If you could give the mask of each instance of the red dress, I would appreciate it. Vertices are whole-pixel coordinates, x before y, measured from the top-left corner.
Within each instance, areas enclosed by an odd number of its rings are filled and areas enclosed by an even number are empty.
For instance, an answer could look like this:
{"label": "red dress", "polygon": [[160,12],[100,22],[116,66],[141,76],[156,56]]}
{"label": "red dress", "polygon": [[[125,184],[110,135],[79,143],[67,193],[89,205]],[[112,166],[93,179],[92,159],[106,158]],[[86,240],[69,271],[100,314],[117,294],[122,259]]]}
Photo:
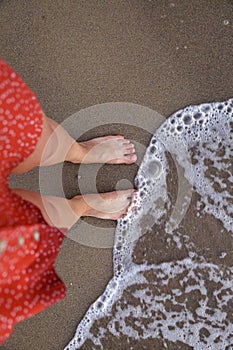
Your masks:
{"label": "red dress", "polygon": [[63,233],[57,229],[51,227],[45,222],[39,209],[12,192],[8,185],[8,177],[13,169],[33,152],[42,132],[42,110],[35,96],[22,80],[1,58],[0,60],[0,165],[0,296],[0,345],[11,333],[15,324],[35,314],[65,297],[65,285],[59,278],[54,269],[54,264],[64,237]]}

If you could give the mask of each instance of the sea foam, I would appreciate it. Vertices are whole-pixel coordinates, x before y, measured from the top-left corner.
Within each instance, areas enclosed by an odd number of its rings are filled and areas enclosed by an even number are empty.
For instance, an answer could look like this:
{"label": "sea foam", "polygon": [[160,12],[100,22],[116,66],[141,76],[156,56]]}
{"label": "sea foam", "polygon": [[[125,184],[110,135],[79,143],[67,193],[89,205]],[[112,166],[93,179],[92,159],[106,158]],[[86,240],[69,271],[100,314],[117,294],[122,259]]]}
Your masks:
{"label": "sea foam", "polygon": [[[230,349],[233,342],[233,319],[232,315],[233,295],[232,223],[233,209],[232,187],[233,121],[233,99],[217,103],[208,103],[187,107],[175,113],[166,120],[156,132],[152,138],[135,180],[135,186],[139,189],[125,218],[118,220],[113,251],[114,275],[103,294],[91,306],[78,326],[74,337],[64,350],[72,350],[82,348],[84,343],[85,349],[108,349],[117,347],[121,349],[168,349],[173,349],[215,350]],[[177,176],[173,179],[175,171]]]}

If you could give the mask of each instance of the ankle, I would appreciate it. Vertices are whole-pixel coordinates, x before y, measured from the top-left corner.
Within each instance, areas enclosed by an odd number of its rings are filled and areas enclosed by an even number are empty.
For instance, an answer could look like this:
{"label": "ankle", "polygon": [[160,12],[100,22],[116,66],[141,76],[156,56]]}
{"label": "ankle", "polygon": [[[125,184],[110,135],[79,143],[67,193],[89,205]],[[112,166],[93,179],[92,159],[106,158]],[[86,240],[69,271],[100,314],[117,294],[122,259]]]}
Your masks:
{"label": "ankle", "polygon": [[46,222],[51,226],[59,228],[63,228],[70,229],[80,217],[73,209],[69,199],[52,196],[43,196],[43,202],[41,210],[43,216]]}
{"label": "ankle", "polygon": [[83,196],[82,195],[78,195],[69,200],[71,208],[74,212],[79,218],[83,216],[88,216],[88,214],[90,210],[90,208],[86,202]]}
{"label": "ankle", "polygon": [[66,156],[65,160],[74,163],[81,163],[85,156],[87,152],[87,150],[85,146],[80,143],[76,142],[74,142],[70,148]]}

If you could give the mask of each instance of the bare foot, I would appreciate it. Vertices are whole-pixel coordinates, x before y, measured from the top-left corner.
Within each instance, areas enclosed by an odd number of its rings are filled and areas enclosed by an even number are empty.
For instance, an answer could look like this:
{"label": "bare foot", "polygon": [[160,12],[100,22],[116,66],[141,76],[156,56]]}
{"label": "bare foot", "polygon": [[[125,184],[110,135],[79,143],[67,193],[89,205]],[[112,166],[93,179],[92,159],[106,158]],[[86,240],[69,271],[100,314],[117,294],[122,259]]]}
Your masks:
{"label": "bare foot", "polygon": [[90,216],[99,218],[103,219],[107,219],[116,220],[126,213],[128,208],[131,203],[133,195],[137,190],[132,189],[128,190],[119,191],[97,194],[89,194],[81,196],[75,196],[71,201],[71,206],[74,212],[79,216]]}
{"label": "bare foot", "polygon": [[70,153],[69,156],[72,162],[81,163],[98,163],[121,164],[130,164],[134,163],[137,159],[134,146],[130,141],[119,135],[120,136],[108,136],[95,138],[85,142],[76,143]]}
{"label": "bare foot", "polygon": [[128,208],[131,203],[133,195],[138,191],[133,189],[129,190],[96,194],[80,195],[68,200],[66,199],[53,196],[40,196],[40,194],[24,189],[13,189],[12,192],[13,192],[21,197],[25,200],[31,202],[39,208],[45,220],[50,226],[60,228],[71,228],[81,216],[91,216],[99,218],[115,220],[126,214]]}

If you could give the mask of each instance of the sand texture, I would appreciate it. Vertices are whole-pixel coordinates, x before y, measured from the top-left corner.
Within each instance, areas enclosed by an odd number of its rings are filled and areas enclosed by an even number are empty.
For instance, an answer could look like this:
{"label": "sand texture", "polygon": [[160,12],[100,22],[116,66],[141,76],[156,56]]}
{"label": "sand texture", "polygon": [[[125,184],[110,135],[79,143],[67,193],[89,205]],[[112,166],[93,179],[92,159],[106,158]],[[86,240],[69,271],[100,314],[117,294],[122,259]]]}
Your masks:
{"label": "sand texture", "polygon": [[[132,1],[80,1],[74,0],[62,1],[36,0],[12,1],[0,0],[0,39],[1,55],[22,77],[36,94],[46,114],[60,123],[81,109],[107,102],[129,102],[148,107],[162,114],[165,118],[177,110],[187,105],[205,102],[226,100],[232,96],[233,78],[232,70],[233,24],[232,16],[233,2],[229,0],[161,1],[150,0]],[[67,298],[39,314],[17,325],[12,335],[0,348],[2,350],[62,350],[73,336],[77,325],[81,320],[91,303],[101,294],[112,275],[112,250],[88,247],[66,237],[56,263],[56,270],[67,285]],[[105,165],[98,171],[97,182],[97,189],[101,192],[114,190],[117,182],[121,179],[127,179],[132,182],[137,172],[137,165],[128,166],[120,165]],[[215,260],[216,252],[221,251],[222,240],[217,234],[219,227],[207,216],[204,221],[195,221],[195,211],[190,207],[185,225],[191,229],[191,235],[197,245],[201,242],[198,235],[203,227],[210,232],[211,259]],[[120,134],[147,146],[151,136],[134,126],[110,125],[89,130],[80,138],[84,140],[109,133]],[[78,165],[66,163],[63,168],[63,185],[66,196],[70,198],[78,193],[77,180]],[[37,168],[26,174],[11,178],[10,185],[39,191],[39,173]],[[50,194],[60,195],[61,190],[56,179],[57,166],[48,167],[48,174],[54,178],[53,185],[50,189]],[[162,251],[163,241],[158,238],[159,252],[154,262],[178,257],[173,249],[166,254]],[[129,344],[135,349],[162,350],[160,342],[144,341],[139,348],[136,342]],[[129,349],[129,345],[122,339],[122,345],[115,339],[109,337],[105,350]],[[103,222],[93,218],[86,221],[93,225],[114,228],[115,222]],[[153,260],[153,235],[148,253]],[[209,254],[202,242],[199,247],[203,254]],[[140,262],[140,241],[136,258]],[[168,350],[178,349],[171,343]],[[88,350],[92,348],[87,344],[82,348]],[[187,350],[192,348],[187,346],[179,349]],[[145,116],[141,114],[142,126]],[[231,258],[226,262],[232,265]]]}

